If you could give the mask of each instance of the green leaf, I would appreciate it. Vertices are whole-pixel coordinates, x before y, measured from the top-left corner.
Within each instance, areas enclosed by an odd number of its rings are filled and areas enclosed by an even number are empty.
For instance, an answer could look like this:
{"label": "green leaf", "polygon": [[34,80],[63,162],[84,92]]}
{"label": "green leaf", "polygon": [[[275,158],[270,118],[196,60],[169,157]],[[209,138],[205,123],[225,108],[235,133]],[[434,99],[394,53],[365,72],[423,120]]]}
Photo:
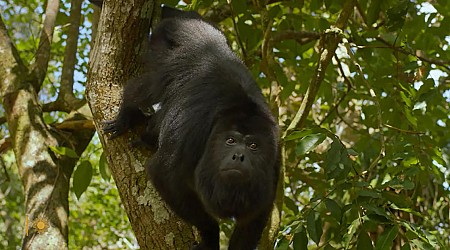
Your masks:
{"label": "green leaf", "polygon": [[407,243],[403,245],[400,250],[411,250],[411,247],[409,243]]}
{"label": "green leaf", "polygon": [[306,230],[304,226],[302,225],[296,228],[295,233],[293,239],[293,249],[296,250],[307,250],[308,240]]}
{"label": "green leaf", "polygon": [[[281,12],[282,14],[282,11],[279,5],[268,5],[267,7],[269,8],[268,13],[268,18],[272,19],[277,17]],[[247,1],[243,1],[241,2],[245,2]],[[239,2],[238,0],[237,2]]]}
{"label": "green leaf", "polygon": [[394,178],[394,179],[384,184],[383,183],[383,187],[387,187],[388,186],[391,188],[398,190],[412,190],[415,186],[415,184],[411,181],[407,179],[403,180],[397,179],[399,178]]}
{"label": "green leaf", "polygon": [[387,23],[387,27],[389,31],[396,31],[402,28],[405,22],[406,15],[409,7],[409,1],[407,0],[403,0],[396,3],[398,4],[387,10],[387,15],[388,19]]}
{"label": "green leaf", "polygon": [[372,241],[368,234],[368,233],[363,230],[359,234],[357,242],[357,250],[370,250],[374,249],[373,246]]}
{"label": "green leaf", "polygon": [[370,4],[368,8],[367,9],[367,21],[370,26],[376,22],[379,17],[381,7],[384,0],[379,0],[377,1],[370,1]]}
{"label": "green leaf", "polygon": [[380,198],[381,196],[377,191],[369,189],[362,189],[360,190],[356,193],[360,196],[375,198]]}
{"label": "green leaf", "polygon": [[275,250],[288,250],[289,248],[290,242],[287,238],[283,236],[283,238],[278,242],[276,247]]}
{"label": "green leaf", "polygon": [[363,206],[366,210],[367,208],[368,213],[373,213],[377,215],[379,215],[387,219],[390,219],[389,216],[383,208],[369,204],[363,204]]}
{"label": "green leaf", "polygon": [[413,249],[428,250],[435,250],[437,249],[430,246],[430,245],[420,239],[414,239],[409,242],[414,246],[416,247]]}
{"label": "green leaf", "polygon": [[397,225],[393,225],[395,226],[387,226],[385,229],[385,230],[378,239],[376,243],[375,250],[391,250],[392,248],[393,242],[397,235],[399,230]]}
{"label": "green leaf", "polygon": [[70,148],[65,147],[61,147],[49,146],[50,150],[59,155],[68,156],[66,157],[75,158],[79,158],[79,157],[75,151]]}
{"label": "green leaf", "polygon": [[85,192],[90,183],[92,178],[93,170],[92,166],[90,162],[86,160],[83,160],[77,167],[73,175],[73,189],[78,199],[80,199],[81,195]]}
{"label": "green leaf", "polygon": [[413,115],[411,111],[405,106],[404,113],[407,119],[414,127],[415,129],[417,126],[417,118],[414,116]]}
{"label": "green leaf", "polygon": [[57,15],[56,21],[56,25],[60,26],[64,26],[65,25],[69,22],[69,18],[67,14],[62,11],[59,11]]}
{"label": "green leaf", "polygon": [[291,210],[295,214],[297,214],[299,210],[298,206],[290,197],[286,196],[285,198],[284,196],[284,205],[285,205],[287,209]]}
{"label": "green leaf", "polygon": [[341,161],[341,155],[340,151],[342,147],[341,144],[335,141],[332,142],[330,150],[327,153],[326,158],[325,165],[327,172],[330,172],[335,169],[337,164]]}
{"label": "green leaf", "polygon": [[329,199],[326,199],[325,202],[327,208],[331,213],[332,216],[338,221],[340,221],[342,217],[342,210],[338,203],[333,200]]}
{"label": "green leaf", "polygon": [[296,148],[296,155],[298,156],[303,155],[314,149],[327,138],[326,137],[324,134],[310,134],[312,135],[308,135],[301,139]]}
{"label": "green leaf", "polygon": [[383,193],[382,191],[382,196],[389,201],[401,208],[407,208],[411,207],[413,203],[410,197],[408,197],[402,194],[397,194],[393,192],[388,191],[384,191]]}
{"label": "green leaf", "polygon": [[432,154],[431,157],[431,158],[439,164],[446,167],[447,163],[444,159],[443,160],[442,153],[441,149],[436,149],[435,148],[433,156]]}
{"label": "green leaf", "polygon": [[315,11],[321,8],[323,4],[323,0],[314,0],[316,1],[311,1],[310,3],[310,7],[311,11]]}
{"label": "green leaf", "polygon": [[356,187],[369,187],[370,185],[370,183],[363,181],[358,181],[360,182],[355,182],[352,184]]}
{"label": "green leaf", "polygon": [[111,177],[111,173],[109,167],[107,163],[106,157],[104,152],[102,152],[102,153],[99,160],[99,171],[102,178],[103,179],[109,181]]}
{"label": "green leaf", "polygon": [[322,232],[321,222],[319,218],[316,220],[314,211],[312,211],[308,214],[307,219],[307,230],[310,237],[317,245],[319,243]]}
{"label": "green leaf", "polygon": [[341,180],[346,179],[347,175],[352,167],[352,162],[349,157],[347,150],[337,138],[333,138],[333,142],[329,151],[327,152],[324,166],[325,172],[328,176],[328,178],[332,179]]}
{"label": "green leaf", "polygon": [[232,6],[234,11],[236,11],[236,13],[243,13],[248,9],[247,5],[247,1],[232,1],[230,2]]}
{"label": "green leaf", "polygon": [[352,156],[358,156],[359,155],[358,152],[351,148],[347,149],[348,154]]}
{"label": "green leaf", "polygon": [[411,103],[412,103],[409,97],[407,97],[404,91],[400,91],[400,95],[402,99],[408,107],[411,107]]}
{"label": "green leaf", "polygon": [[347,229],[347,234],[346,232],[343,236],[343,241],[345,248],[345,249],[349,249],[350,243],[352,239],[356,233],[357,229],[359,228],[361,224],[361,219],[359,218],[355,218],[357,219],[353,220],[349,227]]}
{"label": "green leaf", "polygon": [[306,136],[313,133],[313,130],[309,129],[305,129],[307,130],[297,131],[295,131],[290,134],[284,138],[284,142],[285,141],[297,140],[298,139]]}

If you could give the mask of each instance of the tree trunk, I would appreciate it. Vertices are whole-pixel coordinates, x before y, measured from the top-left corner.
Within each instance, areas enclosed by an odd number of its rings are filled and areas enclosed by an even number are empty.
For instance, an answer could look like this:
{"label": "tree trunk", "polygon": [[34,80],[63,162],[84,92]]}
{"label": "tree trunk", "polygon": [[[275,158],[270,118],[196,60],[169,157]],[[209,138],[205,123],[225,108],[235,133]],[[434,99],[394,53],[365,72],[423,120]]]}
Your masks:
{"label": "tree trunk", "polygon": [[138,59],[147,41],[151,19],[154,13],[159,11],[159,6],[155,8],[156,4],[152,1],[138,0],[133,4],[125,5],[121,2],[111,1],[106,1],[103,6],[95,41],[91,54],[86,93],[101,140],[108,158],[110,168],[117,185],[124,206],[141,249],[188,249],[194,243],[194,236],[192,228],[175,216],[160,198],[146,177],[144,164],[151,154],[141,149],[130,147],[130,139],[136,137],[136,134],[128,133],[114,140],[108,140],[102,132],[102,121],[113,119],[117,113],[121,97],[122,87],[128,79],[139,72]]}
{"label": "tree trunk", "polygon": [[[54,147],[65,147],[72,148],[79,156],[83,152],[93,135],[93,129],[79,129],[74,132],[59,130],[44,123],[42,110],[38,100],[37,91],[42,83],[43,79],[40,75],[45,74],[49,56],[43,55],[47,60],[37,59],[32,71],[27,68],[21,60],[7,33],[5,25],[0,18],[0,72],[0,81],[2,85],[0,91],[5,111],[8,128],[20,176],[24,189],[26,215],[23,222],[25,229],[23,240],[23,249],[67,249],[68,233],[68,202],[69,180],[78,159],[57,154],[50,149]],[[43,43],[43,49],[50,48],[49,44]]]}

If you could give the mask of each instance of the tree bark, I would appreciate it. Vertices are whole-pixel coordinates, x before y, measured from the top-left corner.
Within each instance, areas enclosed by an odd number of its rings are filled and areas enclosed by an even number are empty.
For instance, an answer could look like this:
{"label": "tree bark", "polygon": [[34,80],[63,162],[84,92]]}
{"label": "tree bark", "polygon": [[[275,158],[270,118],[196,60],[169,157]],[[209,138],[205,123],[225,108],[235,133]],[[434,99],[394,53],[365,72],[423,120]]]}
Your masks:
{"label": "tree bark", "polygon": [[100,138],[106,152],[112,174],[115,180],[124,206],[141,249],[188,249],[194,243],[194,236],[192,228],[175,216],[160,198],[146,177],[144,169],[145,160],[149,158],[150,153],[138,148],[130,148],[129,140],[137,135],[128,133],[114,140],[108,140],[102,132],[102,121],[113,119],[118,111],[123,84],[134,75],[139,73],[138,59],[146,44],[153,13],[158,12],[159,4],[154,1],[137,0],[127,5],[114,1],[106,1],[103,5],[95,42],[91,56],[86,94]]}
{"label": "tree bark", "polygon": [[[41,75],[45,71],[49,60],[44,60],[51,51],[39,51],[44,59],[37,60],[33,70],[29,70],[21,60],[18,52],[12,44],[2,19],[0,18],[0,70],[0,81],[2,85],[0,90],[13,149],[24,189],[26,215],[23,222],[26,226],[22,249],[67,249],[68,233],[68,202],[69,180],[78,159],[56,154],[52,151],[51,147],[70,147],[80,156],[94,134],[92,129],[80,129],[73,132],[59,130],[51,127],[44,123],[42,110],[38,98],[37,92],[44,79]],[[43,230],[37,230],[32,225],[38,221],[42,222]],[[50,44],[40,48],[50,50]],[[53,33],[49,29],[44,32]],[[51,36],[45,38],[51,41]]]}
{"label": "tree bark", "polygon": [[[13,149],[24,189],[26,214],[23,220],[25,227],[22,246],[25,249],[67,249],[68,233],[68,220],[69,208],[68,203],[69,181],[78,158],[74,158],[54,153],[50,148],[55,147],[67,147],[73,149],[79,156],[83,152],[94,134],[93,128],[70,130],[61,130],[45,124],[41,107],[38,97],[38,92],[44,80],[47,69],[54,26],[58,9],[58,1],[49,1],[40,43],[35,62],[29,70],[22,61],[7,32],[5,25],[0,17],[0,75],[0,83],[2,83],[0,90]],[[87,120],[81,117],[81,121]]]}

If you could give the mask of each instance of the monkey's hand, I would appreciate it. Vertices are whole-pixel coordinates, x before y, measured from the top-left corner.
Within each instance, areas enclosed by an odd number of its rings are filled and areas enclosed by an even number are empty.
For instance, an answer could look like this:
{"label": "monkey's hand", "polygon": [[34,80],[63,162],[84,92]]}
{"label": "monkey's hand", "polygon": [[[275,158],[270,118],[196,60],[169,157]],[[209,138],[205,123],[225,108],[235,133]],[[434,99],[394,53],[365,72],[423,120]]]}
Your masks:
{"label": "monkey's hand", "polygon": [[103,132],[108,133],[110,134],[108,138],[111,139],[113,139],[119,136],[125,132],[128,128],[129,126],[124,122],[119,119],[114,119],[116,120],[109,120],[105,121],[101,124],[103,124],[102,130],[103,128]]}

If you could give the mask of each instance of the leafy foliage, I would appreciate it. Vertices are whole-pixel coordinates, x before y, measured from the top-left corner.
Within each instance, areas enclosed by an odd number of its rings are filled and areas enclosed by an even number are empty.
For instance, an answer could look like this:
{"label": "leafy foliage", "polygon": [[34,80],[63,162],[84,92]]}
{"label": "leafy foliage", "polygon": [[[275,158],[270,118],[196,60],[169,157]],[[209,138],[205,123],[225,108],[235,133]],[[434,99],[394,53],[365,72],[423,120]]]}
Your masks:
{"label": "leafy foliage", "polygon": [[[215,22],[227,35],[233,48],[248,66],[274,106],[285,134],[283,138],[285,174],[285,191],[282,226],[275,249],[393,249],[445,249],[450,247],[450,184],[449,180],[450,168],[450,52],[449,48],[450,6],[445,0],[430,1],[358,0],[346,27],[342,32],[342,39],[328,68],[305,123],[291,131],[285,131],[301,107],[312,79],[317,75],[315,69],[320,59],[319,53],[326,45],[319,42],[322,35],[335,24],[342,10],[344,1],[321,0],[301,1],[271,1],[266,5],[253,1],[196,0],[184,2]],[[116,208],[120,206],[117,191],[109,181],[110,174],[101,151],[99,142],[96,138],[83,154],[73,177],[73,189],[77,199],[71,202],[70,246],[123,248],[135,246],[133,237],[122,210],[117,217]],[[45,1],[0,1],[1,15],[24,62],[32,62],[38,43]],[[70,6],[69,1],[62,1],[49,70],[39,98],[44,103],[53,101],[57,95]],[[1,203],[3,220],[0,225],[20,235],[23,197],[19,193],[19,180],[12,177],[10,182],[0,179],[0,195],[8,201]],[[75,91],[77,96],[83,96],[89,49],[92,8],[84,2],[82,27],[80,33]],[[0,233],[0,244],[6,248],[9,244],[20,244],[20,238]],[[46,113],[45,121],[50,124],[67,116],[62,112]],[[74,155],[68,147],[52,147],[51,151],[57,155]],[[2,123],[0,138],[6,137],[9,129]],[[11,174],[12,161],[7,160],[5,169]],[[179,1],[162,1],[172,5]],[[5,110],[0,106],[0,118]]]}
{"label": "leafy foliage", "polygon": [[[391,249],[394,245],[407,248],[430,249],[450,247],[449,226],[449,214],[436,211],[447,211],[449,207],[449,164],[448,150],[450,145],[449,114],[450,87],[448,78],[450,54],[447,49],[450,41],[443,27],[450,12],[448,4],[401,1],[358,1],[357,15],[352,17],[345,32],[345,38],[338,48],[333,66],[329,68],[306,126],[285,137],[287,156],[286,168],[285,227],[276,249],[305,249],[305,244],[330,248]],[[302,85],[308,84],[311,74],[304,75],[302,71],[311,69],[315,64],[314,46],[295,43],[288,45],[289,51],[299,51],[286,56],[284,40],[280,46],[274,45],[279,64],[291,69],[295,86],[283,101],[295,111],[298,107],[295,96],[302,98],[304,91]],[[305,19],[300,30],[312,30],[316,27],[327,27],[335,22],[336,16],[326,1],[305,2],[300,12]],[[292,115],[289,111],[282,117],[282,122],[289,123]],[[297,11],[282,3],[276,8]],[[290,19],[281,13],[279,23],[285,22]],[[314,25],[324,21],[328,22],[326,26]],[[320,135],[328,137],[325,141],[316,133],[321,130]],[[291,84],[280,82],[283,87]]]}
{"label": "leafy foliage", "polygon": [[100,177],[98,170],[93,169],[93,177],[88,189],[83,195],[79,198],[74,195],[70,195],[70,214],[69,227],[71,231],[69,238],[69,249],[78,249],[82,246],[91,249],[138,249],[137,243],[122,205],[119,196],[115,183],[106,181]]}
{"label": "leafy foliage", "polygon": [[23,204],[25,200],[17,171],[17,167],[15,165],[14,158],[12,153],[2,154],[2,163],[6,167],[2,171],[7,169],[8,174],[0,174],[0,207],[1,205],[0,214],[0,248],[5,249],[16,249],[16,246],[20,246],[21,240],[20,236],[24,230],[24,225],[17,223],[20,221],[24,221],[24,211]]}

